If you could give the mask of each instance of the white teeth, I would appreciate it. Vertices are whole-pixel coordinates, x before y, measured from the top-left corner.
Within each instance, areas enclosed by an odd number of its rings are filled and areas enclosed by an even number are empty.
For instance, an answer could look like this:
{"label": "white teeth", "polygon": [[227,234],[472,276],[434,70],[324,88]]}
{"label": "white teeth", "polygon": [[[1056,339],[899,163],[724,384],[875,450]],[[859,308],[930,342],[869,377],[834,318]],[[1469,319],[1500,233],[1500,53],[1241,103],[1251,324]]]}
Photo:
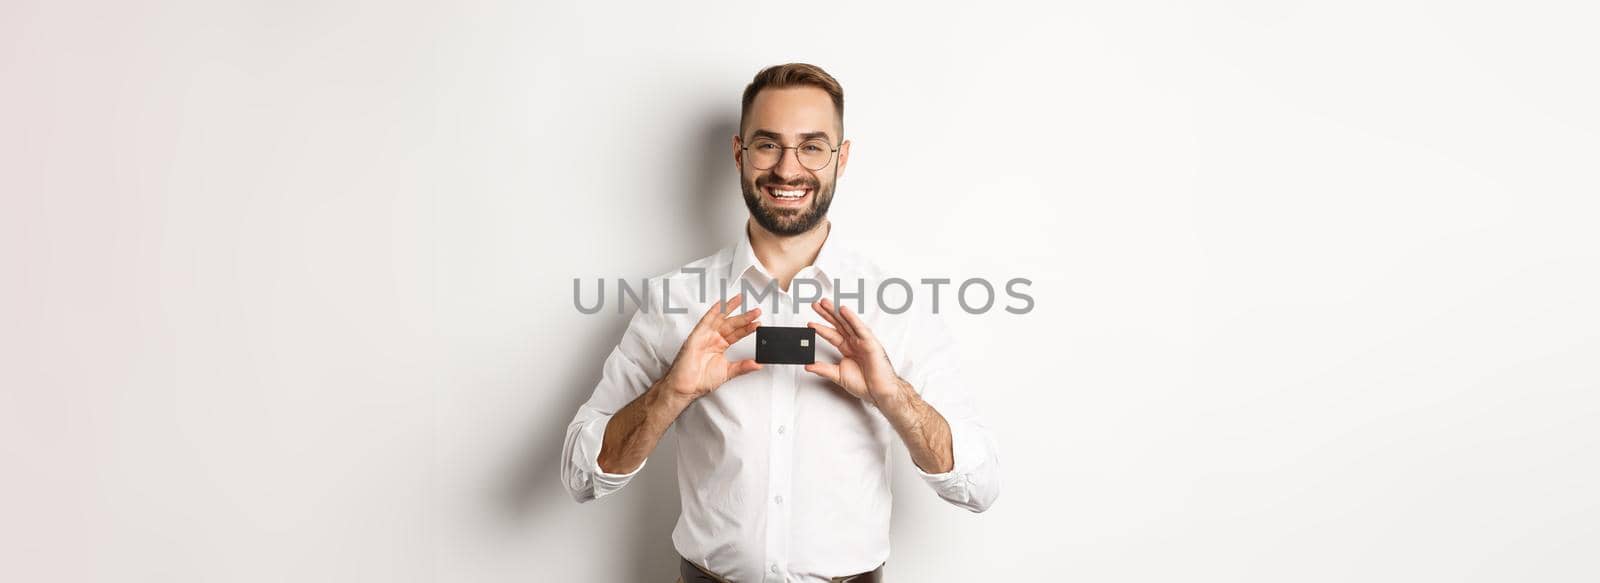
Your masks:
{"label": "white teeth", "polygon": [[771,191],[776,197],[783,198],[800,198],[804,196],[807,191],[805,190],[773,190]]}

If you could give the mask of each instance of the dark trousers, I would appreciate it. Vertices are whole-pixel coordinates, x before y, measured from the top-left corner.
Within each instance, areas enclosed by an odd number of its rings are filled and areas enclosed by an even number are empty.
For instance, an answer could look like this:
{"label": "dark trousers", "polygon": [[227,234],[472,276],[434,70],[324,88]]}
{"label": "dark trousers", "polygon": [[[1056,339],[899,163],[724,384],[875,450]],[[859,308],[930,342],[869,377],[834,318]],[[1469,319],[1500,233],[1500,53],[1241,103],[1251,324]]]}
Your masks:
{"label": "dark trousers", "polygon": [[[679,567],[680,575],[679,583],[731,583],[725,579],[703,569],[686,559],[680,557],[680,563]],[[869,572],[846,576],[832,578],[833,583],[883,583],[883,564]]]}

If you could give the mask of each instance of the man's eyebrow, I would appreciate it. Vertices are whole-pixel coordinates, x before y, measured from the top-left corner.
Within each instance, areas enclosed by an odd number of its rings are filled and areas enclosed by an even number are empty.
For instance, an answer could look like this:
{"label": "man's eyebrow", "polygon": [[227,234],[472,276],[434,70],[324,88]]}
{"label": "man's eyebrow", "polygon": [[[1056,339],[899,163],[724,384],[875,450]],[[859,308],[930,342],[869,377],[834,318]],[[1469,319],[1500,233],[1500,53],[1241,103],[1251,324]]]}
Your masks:
{"label": "man's eyebrow", "polygon": [[[781,142],[782,135],[772,131],[764,129],[758,129],[751,132],[751,139],[760,138],[766,138]],[[818,138],[826,140],[832,139],[826,131],[814,131],[803,133],[799,135],[801,141]]]}

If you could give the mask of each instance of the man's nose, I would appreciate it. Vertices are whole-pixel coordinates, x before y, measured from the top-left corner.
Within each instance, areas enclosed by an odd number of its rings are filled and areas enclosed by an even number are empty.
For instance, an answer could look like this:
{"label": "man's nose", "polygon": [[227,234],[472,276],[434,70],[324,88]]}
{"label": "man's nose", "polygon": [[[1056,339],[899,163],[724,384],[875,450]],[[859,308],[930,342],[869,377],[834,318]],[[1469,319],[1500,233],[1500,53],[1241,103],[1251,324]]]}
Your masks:
{"label": "man's nose", "polygon": [[782,151],[779,161],[772,170],[777,175],[787,180],[802,177],[806,169],[798,162],[798,148],[787,148]]}

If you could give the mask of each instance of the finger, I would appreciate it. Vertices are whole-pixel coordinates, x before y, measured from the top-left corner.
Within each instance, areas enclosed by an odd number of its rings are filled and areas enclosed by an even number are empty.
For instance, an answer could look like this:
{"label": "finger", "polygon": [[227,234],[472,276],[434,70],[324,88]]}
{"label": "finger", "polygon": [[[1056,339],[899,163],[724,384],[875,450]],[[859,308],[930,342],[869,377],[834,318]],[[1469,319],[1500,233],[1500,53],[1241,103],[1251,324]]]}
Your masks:
{"label": "finger", "polygon": [[714,323],[720,319],[722,301],[718,301],[710,306],[695,326],[696,329],[706,328],[710,327],[714,329]]}
{"label": "finger", "polygon": [[818,362],[811,364],[805,365],[804,370],[817,375],[837,385],[843,386],[840,380],[840,367],[835,364]]}
{"label": "finger", "polygon": [[721,311],[723,315],[732,313],[736,309],[742,304],[743,297],[742,292],[730,298],[724,303],[725,305]]}
{"label": "finger", "polygon": [[729,330],[723,337],[730,346],[757,330],[760,326],[760,321],[751,321],[742,327]]}
{"label": "finger", "polygon": [[850,357],[850,351],[845,342],[842,335],[836,330],[821,323],[812,322],[807,325],[818,333],[818,335],[835,347],[840,350],[842,356]]}
{"label": "finger", "polygon": [[725,319],[724,316],[727,310],[737,306],[742,302],[742,293],[734,296],[724,301],[720,301],[712,305],[696,326],[696,329],[708,329],[716,331],[720,331],[720,323]]}
{"label": "finger", "polygon": [[759,306],[742,315],[725,319],[717,332],[731,345],[750,333],[759,325],[760,307]]}
{"label": "finger", "polygon": [[843,332],[842,328],[837,317],[831,312],[832,304],[828,300],[824,299],[819,302],[813,304],[813,309],[826,320],[829,324]]}
{"label": "finger", "polygon": [[835,327],[848,338],[855,339],[860,339],[860,336],[845,316],[845,307],[835,305],[831,303],[827,306],[830,309]]}
{"label": "finger", "polygon": [[854,336],[866,340],[876,341],[875,337],[862,319],[853,311],[846,307],[841,307],[842,320],[851,328]]}
{"label": "finger", "polygon": [[730,380],[739,376],[760,370],[762,368],[760,364],[751,359],[747,359],[728,364],[728,374],[727,378]]}
{"label": "finger", "polygon": [[761,312],[760,307],[756,307],[740,315],[728,318],[723,321],[721,328],[723,330],[732,330],[744,327],[752,321],[758,318]]}

